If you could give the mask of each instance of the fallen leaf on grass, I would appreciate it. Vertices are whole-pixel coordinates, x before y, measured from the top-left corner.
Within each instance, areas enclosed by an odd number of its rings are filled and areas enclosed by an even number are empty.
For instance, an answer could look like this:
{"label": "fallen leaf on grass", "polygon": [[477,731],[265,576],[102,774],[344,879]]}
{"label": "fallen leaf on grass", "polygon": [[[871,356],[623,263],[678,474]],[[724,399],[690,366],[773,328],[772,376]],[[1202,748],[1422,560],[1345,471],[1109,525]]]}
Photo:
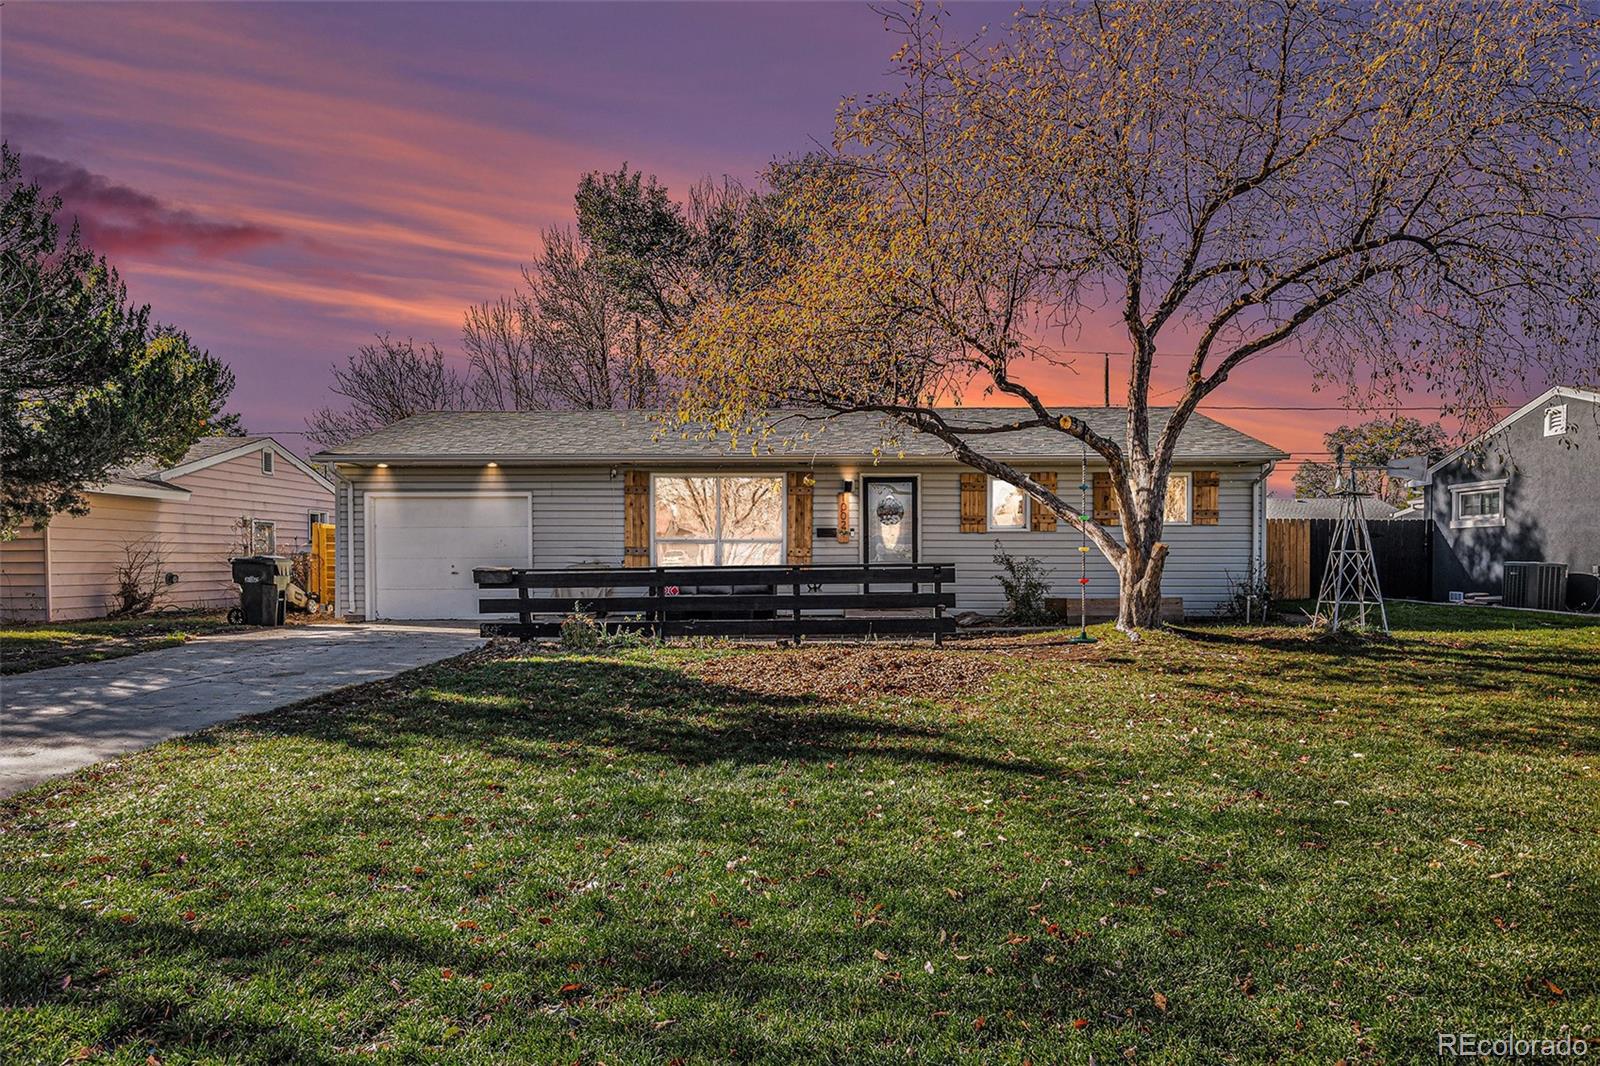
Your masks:
{"label": "fallen leaf on grass", "polygon": [[1164,1013],[1168,1010],[1168,997],[1159,991],[1153,994],[1153,1001],[1158,1010]]}

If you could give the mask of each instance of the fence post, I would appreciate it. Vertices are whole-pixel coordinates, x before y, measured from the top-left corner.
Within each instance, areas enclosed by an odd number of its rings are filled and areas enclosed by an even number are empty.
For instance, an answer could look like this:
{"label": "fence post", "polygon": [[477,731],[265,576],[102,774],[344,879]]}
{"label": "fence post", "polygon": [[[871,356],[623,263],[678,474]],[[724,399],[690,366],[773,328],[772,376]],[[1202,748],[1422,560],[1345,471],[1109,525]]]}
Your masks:
{"label": "fence post", "polygon": [[519,612],[518,616],[519,624],[526,626],[531,625],[532,619],[528,603],[529,591],[524,573],[517,571],[512,571],[516,575]]}
{"label": "fence post", "polygon": [[798,647],[802,641],[802,629],[801,610],[799,599],[801,592],[801,569],[798,565],[791,568],[792,591],[795,601],[792,612],[792,618],[794,629],[793,643]]}
{"label": "fence post", "polygon": [[[934,609],[935,624],[934,641],[936,647],[941,647],[943,642],[943,631],[944,609],[942,602],[936,601]],[[936,598],[942,596],[942,567],[936,566],[934,572],[934,589]]]}
{"label": "fence post", "polygon": [[[658,605],[650,614],[657,643],[664,643],[666,638],[664,605]],[[649,594],[651,599],[665,599],[665,567],[657,566],[654,571],[654,577],[652,587]]]}

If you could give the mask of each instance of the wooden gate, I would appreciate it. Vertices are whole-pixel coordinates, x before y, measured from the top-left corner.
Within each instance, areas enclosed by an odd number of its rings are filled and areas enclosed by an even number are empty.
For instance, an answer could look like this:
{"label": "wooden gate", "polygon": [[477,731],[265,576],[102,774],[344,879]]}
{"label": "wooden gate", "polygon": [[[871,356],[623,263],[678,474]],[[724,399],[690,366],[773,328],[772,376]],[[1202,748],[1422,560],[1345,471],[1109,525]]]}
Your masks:
{"label": "wooden gate", "polygon": [[315,596],[322,605],[333,605],[335,600],[335,542],[335,525],[327,523],[312,523],[308,581],[309,585],[307,592]]}
{"label": "wooden gate", "polygon": [[1310,521],[1306,519],[1270,519],[1267,524],[1267,576],[1272,595],[1277,600],[1296,600],[1310,598],[1313,594],[1312,582]]}
{"label": "wooden gate", "polygon": [[[1272,519],[1268,521],[1267,574],[1273,597],[1282,600],[1310,599],[1316,595],[1323,575],[1337,519]],[[1367,524],[1381,588],[1384,597],[1419,599],[1431,598],[1431,522],[1416,520],[1369,520]]]}

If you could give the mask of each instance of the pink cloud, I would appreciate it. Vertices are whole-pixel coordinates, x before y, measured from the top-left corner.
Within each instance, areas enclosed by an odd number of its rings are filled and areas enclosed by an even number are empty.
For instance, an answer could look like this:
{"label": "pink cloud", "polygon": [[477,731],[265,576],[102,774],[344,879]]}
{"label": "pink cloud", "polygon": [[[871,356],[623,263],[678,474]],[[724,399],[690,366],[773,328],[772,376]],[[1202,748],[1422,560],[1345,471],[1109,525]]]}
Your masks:
{"label": "pink cloud", "polygon": [[148,256],[174,249],[187,249],[205,256],[219,256],[284,239],[281,231],[256,223],[208,218],[188,209],[172,205],[155,196],[96,174],[76,163],[35,155],[24,155],[24,169],[28,177],[39,184],[44,191],[61,197],[65,211],[78,220],[86,243],[97,252],[112,255],[127,253]]}

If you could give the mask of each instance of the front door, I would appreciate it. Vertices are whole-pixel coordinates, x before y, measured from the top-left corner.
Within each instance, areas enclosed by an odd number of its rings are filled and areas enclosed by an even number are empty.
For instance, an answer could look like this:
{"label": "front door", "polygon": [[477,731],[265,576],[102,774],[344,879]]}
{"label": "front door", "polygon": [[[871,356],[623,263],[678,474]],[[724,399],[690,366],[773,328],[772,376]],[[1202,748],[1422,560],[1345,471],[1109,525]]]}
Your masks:
{"label": "front door", "polygon": [[908,478],[865,478],[864,483],[863,520],[865,528],[864,551],[866,564],[911,564],[917,561],[917,533],[916,480]]}

